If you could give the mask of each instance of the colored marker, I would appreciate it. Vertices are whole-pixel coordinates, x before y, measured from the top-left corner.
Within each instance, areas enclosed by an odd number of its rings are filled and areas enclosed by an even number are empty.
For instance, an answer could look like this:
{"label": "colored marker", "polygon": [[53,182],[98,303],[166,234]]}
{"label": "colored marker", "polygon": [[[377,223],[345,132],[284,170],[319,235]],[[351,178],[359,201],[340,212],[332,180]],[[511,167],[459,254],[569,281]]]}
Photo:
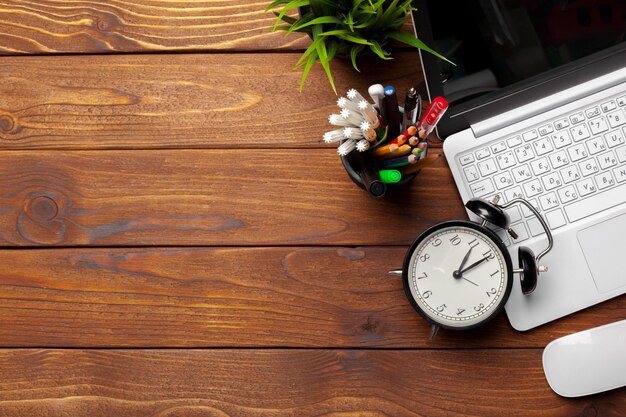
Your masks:
{"label": "colored marker", "polygon": [[362,100],[364,100],[364,97],[355,89],[350,89],[346,94],[348,98],[349,99],[355,103],[357,104]]}
{"label": "colored marker", "polygon": [[392,183],[397,183],[402,179],[402,175],[400,171],[396,170],[379,170],[378,173],[380,177],[382,182],[387,184]]}
{"label": "colored marker", "polygon": [[359,141],[358,141],[356,145],[356,150],[360,152],[362,152],[367,151],[370,147],[370,143],[367,139],[363,139]]}
{"label": "colored marker", "polygon": [[345,139],[343,129],[337,129],[335,130],[326,132],[323,136],[323,139],[325,143],[333,143],[338,142],[341,140]]}
{"label": "colored marker", "polygon": [[357,112],[359,111],[358,106],[358,105],[345,97],[340,97],[337,101],[337,106],[341,109],[347,109],[351,111]]}
{"label": "colored marker", "polygon": [[328,118],[329,124],[337,126],[348,127],[353,125],[352,123],[344,118],[339,114],[331,114]]}
{"label": "colored marker", "polygon": [[352,140],[347,140],[341,144],[338,148],[337,151],[340,156],[345,156],[352,152],[356,147],[356,141]]}
{"label": "colored marker", "polygon": [[448,108],[448,102],[442,97],[436,97],[427,108],[417,126],[419,131],[419,137],[423,139],[427,137],[435,128],[437,124],[441,119]]}
{"label": "colored marker", "polygon": [[386,193],[387,188],[384,182],[381,181],[378,171],[374,168],[375,164],[374,163],[367,153],[354,152],[348,156],[348,161],[350,165],[356,172],[365,188],[369,194],[376,198],[381,197]]}
{"label": "colored marker", "polygon": [[381,106],[381,100],[383,99],[384,95],[384,89],[383,85],[379,84],[373,84],[368,88],[368,92],[373,101],[379,109]]}

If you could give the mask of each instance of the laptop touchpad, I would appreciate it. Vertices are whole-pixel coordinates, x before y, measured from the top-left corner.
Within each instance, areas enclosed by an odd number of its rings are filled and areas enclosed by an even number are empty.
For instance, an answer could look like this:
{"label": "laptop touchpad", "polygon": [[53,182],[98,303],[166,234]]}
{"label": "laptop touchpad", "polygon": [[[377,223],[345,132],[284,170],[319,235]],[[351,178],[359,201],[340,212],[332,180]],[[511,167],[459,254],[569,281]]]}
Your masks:
{"label": "laptop touchpad", "polygon": [[626,213],[585,229],[578,232],[577,236],[593,278],[600,293],[605,293],[626,285],[626,267],[622,267],[626,264],[626,242],[624,239],[626,235]]}

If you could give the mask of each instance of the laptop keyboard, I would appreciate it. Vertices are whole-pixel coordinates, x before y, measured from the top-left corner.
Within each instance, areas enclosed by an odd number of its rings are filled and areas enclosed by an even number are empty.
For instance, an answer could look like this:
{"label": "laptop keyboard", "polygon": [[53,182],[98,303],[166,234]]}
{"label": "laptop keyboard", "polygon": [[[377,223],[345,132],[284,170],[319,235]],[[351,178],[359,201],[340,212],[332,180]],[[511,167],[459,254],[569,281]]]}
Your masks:
{"label": "laptop keyboard", "polygon": [[[484,147],[460,154],[458,161],[467,182],[472,196],[490,199],[499,194],[502,202],[507,202],[515,198],[525,198],[542,213],[553,231],[626,201],[626,95],[620,95],[574,112],[502,140],[497,140]],[[516,206],[506,210],[510,217],[512,227],[519,235],[514,244],[544,233],[541,224],[526,207]],[[500,233],[507,246],[512,243],[508,235]]]}

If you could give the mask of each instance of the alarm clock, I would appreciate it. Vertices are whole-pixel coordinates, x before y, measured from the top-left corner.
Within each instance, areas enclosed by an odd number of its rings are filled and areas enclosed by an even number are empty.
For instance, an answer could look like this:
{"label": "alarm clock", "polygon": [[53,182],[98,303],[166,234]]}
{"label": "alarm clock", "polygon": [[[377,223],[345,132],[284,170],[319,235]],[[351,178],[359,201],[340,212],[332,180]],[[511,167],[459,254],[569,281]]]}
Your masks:
{"label": "alarm clock", "polygon": [[[471,199],[464,206],[483,220],[479,223],[470,221],[448,221],[434,225],[417,237],[408,250],[401,270],[390,271],[391,274],[402,275],[405,294],[416,311],[433,325],[431,339],[439,328],[454,330],[468,330],[484,325],[500,312],[510,296],[515,274],[519,274],[523,294],[531,294],[535,289],[539,273],[547,272],[547,267],[538,265],[539,260],[552,249],[553,242],[551,232],[542,216],[527,200],[518,198],[498,206],[499,196],[490,202],[480,199]],[[511,256],[502,240],[488,225],[503,229],[513,240],[519,237],[509,225],[510,220],[504,209],[516,204],[525,205],[540,222],[548,239],[548,247],[537,256],[528,247],[518,247],[518,268],[514,268]]]}

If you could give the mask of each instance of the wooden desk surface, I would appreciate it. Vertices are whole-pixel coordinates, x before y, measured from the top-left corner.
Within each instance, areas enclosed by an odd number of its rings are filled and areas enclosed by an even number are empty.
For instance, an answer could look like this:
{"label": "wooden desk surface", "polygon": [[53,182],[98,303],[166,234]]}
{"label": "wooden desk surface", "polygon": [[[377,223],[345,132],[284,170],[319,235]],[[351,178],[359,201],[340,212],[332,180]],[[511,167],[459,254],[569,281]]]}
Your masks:
{"label": "wooden desk surface", "polygon": [[[557,337],[626,318],[626,298],[621,297],[526,333],[512,331],[504,316],[477,332],[460,334],[442,331],[434,341],[427,340],[429,329],[406,302],[399,279],[387,275],[387,270],[399,267],[408,245],[420,231],[437,221],[465,217],[446,162],[427,169],[404,192],[376,202],[350,182],[333,150],[320,140],[336,101],[320,68],[313,69],[302,95],[297,90],[300,74],[292,69],[308,38],[266,31],[274,19],[262,11],[267,2],[222,0],[178,2],[142,0],[101,2],[0,0],[0,162],[0,346],[0,416],[343,416],[626,416],[626,389],[574,400],[561,398],[551,391],[543,375],[541,357],[544,346]],[[340,92],[355,87],[364,91],[372,81],[395,85],[402,91],[421,80],[417,52],[397,52],[393,61],[364,60],[360,75],[351,71],[349,62],[334,60],[333,69]]]}

